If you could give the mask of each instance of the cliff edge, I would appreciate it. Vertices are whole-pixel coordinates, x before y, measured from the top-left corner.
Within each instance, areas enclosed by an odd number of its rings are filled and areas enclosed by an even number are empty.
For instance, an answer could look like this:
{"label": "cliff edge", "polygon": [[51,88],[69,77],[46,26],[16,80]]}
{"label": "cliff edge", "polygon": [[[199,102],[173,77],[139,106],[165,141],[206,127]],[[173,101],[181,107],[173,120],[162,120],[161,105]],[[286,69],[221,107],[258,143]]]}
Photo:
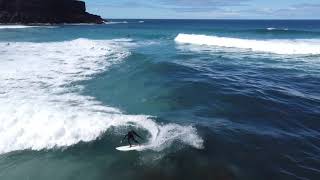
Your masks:
{"label": "cliff edge", "polygon": [[5,24],[27,24],[48,23],[52,24],[69,23],[93,23],[100,24],[104,22],[100,16],[94,15],[86,12],[86,7],[85,2],[74,0],[0,0],[0,23]]}

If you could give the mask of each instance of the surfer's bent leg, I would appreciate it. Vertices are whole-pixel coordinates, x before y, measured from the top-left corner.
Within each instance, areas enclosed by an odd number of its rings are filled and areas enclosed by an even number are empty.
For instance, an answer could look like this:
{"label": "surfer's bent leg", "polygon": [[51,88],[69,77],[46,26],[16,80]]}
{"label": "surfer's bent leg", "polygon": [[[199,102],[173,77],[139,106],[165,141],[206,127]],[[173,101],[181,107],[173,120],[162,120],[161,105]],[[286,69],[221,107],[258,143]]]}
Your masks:
{"label": "surfer's bent leg", "polygon": [[131,143],[130,138],[127,139],[130,146],[131,147],[132,146]]}

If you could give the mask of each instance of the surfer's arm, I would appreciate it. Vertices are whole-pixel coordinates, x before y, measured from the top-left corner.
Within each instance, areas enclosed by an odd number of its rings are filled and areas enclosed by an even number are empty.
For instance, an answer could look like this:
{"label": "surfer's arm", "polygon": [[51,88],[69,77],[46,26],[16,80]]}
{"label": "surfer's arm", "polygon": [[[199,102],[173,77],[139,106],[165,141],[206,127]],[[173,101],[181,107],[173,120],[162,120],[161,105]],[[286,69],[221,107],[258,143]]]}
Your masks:
{"label": "surfer's arm", "polygon": [[129,135],[125,135],[123,139],[122,138],[121,142],[127,138],[128,136]]}
{"label": "surfer's arm", "polygon": [[136,136],[143,140],[143,138],[135,132],[133,132]]}

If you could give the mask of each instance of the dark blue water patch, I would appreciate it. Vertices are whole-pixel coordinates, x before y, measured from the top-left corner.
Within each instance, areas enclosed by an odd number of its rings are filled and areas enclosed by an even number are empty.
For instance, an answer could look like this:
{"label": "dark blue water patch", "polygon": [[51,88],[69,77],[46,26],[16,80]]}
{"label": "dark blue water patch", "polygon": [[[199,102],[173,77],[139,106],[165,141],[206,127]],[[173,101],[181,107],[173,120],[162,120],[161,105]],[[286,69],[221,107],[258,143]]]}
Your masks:
{"label": "dark blue water patch", "polygon": [[128,113],[149,114],[154,115],[154,113],[169,110],[171,105],[167,103],[166,98],[165,98],[169,92],[165,87],[168,80],[157,75],[157,72],[153,71],[154,65],[148,58],[141,54],[132,54],[125,62],[115,66],[105,73],[100,75],[99,77],[92,81],[86,83],[86,88],[84,93],[95,97],[99,100],[115,107],[119,107]]}

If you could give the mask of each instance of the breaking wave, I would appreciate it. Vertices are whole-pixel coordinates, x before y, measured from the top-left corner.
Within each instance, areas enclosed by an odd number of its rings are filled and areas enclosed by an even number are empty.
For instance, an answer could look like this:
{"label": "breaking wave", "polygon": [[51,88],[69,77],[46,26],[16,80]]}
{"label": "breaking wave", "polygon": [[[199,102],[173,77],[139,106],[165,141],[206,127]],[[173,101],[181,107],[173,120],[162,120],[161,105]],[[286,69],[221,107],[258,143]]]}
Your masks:
{"label": "breaking wave", "polygon": [[39,26],[32,26],[18,25],[0,25],[0,29],[21,29],[28,28],[41,27]]}
{"label": "breaking wave", "polygon": [[222,47],[232,48],[247,49],[253,51],[272,53],[279,54],[293,54],[300,55],[298,54],[304,55],[308,54],[315,55],[320,54],[320,39],[302,39],[290,40],[292,39],[284,40],[280,39],[266,40],[255,40],[235,38],[223,37],[202,35],[186,34],[180,34],[174,39],[178,43],[183,43],[199,45],[204,45]]}
{"label": "breaking wave", "polygon": [[126,21],[109,21],[105,22],[105,24],[128,24],[128,22]]}
{"label": "breaking wave", "polygon": [[19,29],[34,28],[55,28],[58,26],[53,26],[48,24],[45,24],[41,25],[37,25],[39,26],[31,25],[0,25],[0,29]]}
{"label": "breaking wave", "polygon": [[269,28],[265,28],[269,31],[287,31],[290,29],[286,28],[278,29],[279,28],[267,27]]}
{"label": "breaking wave", "polygon": [[94,97],[82,95],[80,90],[84,88],[76,82],[91,79],[95,74],[104,72],[112,65],[123,61],[130,53],[124,44],[133,42],[117,40],[98,40],[78,39],[73,41],[42,43],[21,42],[9,43],[0,43],[0,123],[0,154],[18,150],[30,149],[35,150],[58,148],[73,145],[79,142],[88,142],[96,139],[110,128],[128,126],[132,125],[147,130],[150,134],[146,148],[159,151],[171,145],[175,140],[197,148],[202,148],[203,140],[198,136],[195,128],[191,126],[183,126],[175,124],[158,124],[148,115],[127,115],[117,108],[109,107],[94,99]]}

